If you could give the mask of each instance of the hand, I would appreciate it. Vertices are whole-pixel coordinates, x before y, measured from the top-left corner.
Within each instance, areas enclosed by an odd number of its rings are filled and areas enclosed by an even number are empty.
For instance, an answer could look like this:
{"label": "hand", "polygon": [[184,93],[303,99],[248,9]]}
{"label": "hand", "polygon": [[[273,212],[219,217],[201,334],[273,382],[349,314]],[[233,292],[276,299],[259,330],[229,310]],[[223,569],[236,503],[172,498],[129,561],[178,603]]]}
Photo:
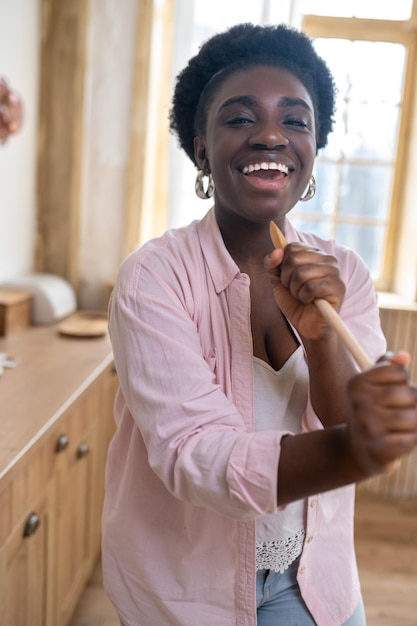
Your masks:
{"label": "hand", "polygon": [[394,354],[387,354],[372,368],[352,378],[348,384],[348,393],[350,400],[350,418],[348,422],[348,434],[350,448],[360,473],[366,478],[391,469],[393,462],[412,451],[417,444],[417,387],[409,383],[407,368],[410,356],[406,353],[401,352]]}
{"label": "hand", "polygon": [[23,105],[17,93],[10,89],[8,85],[4,79],[0,78],[0,142],[5,143],[10,135],[18,131],[22,125],[23,117]]}
{"label": "hand", "polygon": [[314,300],[318,298],[326,299],[338,311],[341,306],[345,292],[345,287],[340,275],[336,259],[332,256],[302,243],[289,243],[284,250],[276,248],[266,260],[266,268],[270,276],[276,301],[280,309],[291,324],[295,327],[302,337],[309,339],[317,339],[326,337],[333,332],[315,305]]}

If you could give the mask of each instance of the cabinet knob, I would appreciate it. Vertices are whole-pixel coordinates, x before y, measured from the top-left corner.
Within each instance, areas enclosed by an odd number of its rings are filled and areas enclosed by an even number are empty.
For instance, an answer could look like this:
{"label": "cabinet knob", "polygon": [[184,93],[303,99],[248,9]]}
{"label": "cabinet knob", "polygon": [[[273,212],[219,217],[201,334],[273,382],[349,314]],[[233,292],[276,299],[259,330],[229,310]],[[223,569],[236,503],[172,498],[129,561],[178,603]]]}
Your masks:
{"label": "cabinet knob", "polygon": [[89,454],[90,450],[88,444],[85,442],[81,442],[78,447],[76,453],[76,457],[77,459],[81,459],[85,457]]}
{"label": "cabinet knob", "polygon": [[28,517],[25,524],[23,533],[23,537],[28,537],[34,534],[38,528],[40,524],[40,519],[36,513],[32,512]]}
{"label": "cabinet knob", "polygon": [[57,439],[55,447],[55,453],[59,453],[63,451],[67,448],[69,444],[69,440],[68,436],[64,434],[60,434]]}

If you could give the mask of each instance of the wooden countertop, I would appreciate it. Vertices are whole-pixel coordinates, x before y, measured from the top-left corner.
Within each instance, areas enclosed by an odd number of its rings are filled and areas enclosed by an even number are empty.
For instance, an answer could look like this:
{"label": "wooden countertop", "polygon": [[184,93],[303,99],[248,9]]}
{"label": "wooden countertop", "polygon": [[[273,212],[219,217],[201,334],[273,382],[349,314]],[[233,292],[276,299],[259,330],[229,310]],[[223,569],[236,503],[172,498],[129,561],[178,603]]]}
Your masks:
{"label": "wooden countertop", "polygon": [[0,351],[17,361],[17,367],[13,369],[5,369],[0,379],[0,479],[19,463],[20,459],[35,445],[66,409],[112,361],[112,351],[108,335],[94,338],[72,338],[60,335],[56,326],[34,326],[17,333],[0,339]]}

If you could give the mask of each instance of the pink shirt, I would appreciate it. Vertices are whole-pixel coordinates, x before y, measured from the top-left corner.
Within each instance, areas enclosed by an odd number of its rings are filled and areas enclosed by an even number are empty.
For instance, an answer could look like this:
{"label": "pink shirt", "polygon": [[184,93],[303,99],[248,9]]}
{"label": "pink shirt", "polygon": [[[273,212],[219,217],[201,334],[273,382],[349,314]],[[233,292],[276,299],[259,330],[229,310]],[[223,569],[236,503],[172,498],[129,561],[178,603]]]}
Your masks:
{"label": "pink shirt", "polygon": [[[260,515],[277,512],[277,472],[283,431],[254,431],[252,339],[251,335],[249,277],[241,273],[225,247],[212,210],[202,220],[149,242],[126,259],[119,274],[110,304],[110,331],[120,386],[114,407],[118,429],[109,449],[106,477],[106,497],[103,515],[103,565],[106,590],[126,626],[256,626],[255,571],[256,520]],[[303,597],[319,626],[339,626],[352,614],[360,595],[353,540],[354,486],[350,486],[309,498],[305,543],[297,576]],[[364,263],[351,251],[311,235],[296,233],[288,222],[285,233],[288,241],[307,241],[337,257],[347,289],[341,315],[373,361],[385,351],[373,284]],[[303,430],[319,429],[323,427],[308,401],[303,419]]]}

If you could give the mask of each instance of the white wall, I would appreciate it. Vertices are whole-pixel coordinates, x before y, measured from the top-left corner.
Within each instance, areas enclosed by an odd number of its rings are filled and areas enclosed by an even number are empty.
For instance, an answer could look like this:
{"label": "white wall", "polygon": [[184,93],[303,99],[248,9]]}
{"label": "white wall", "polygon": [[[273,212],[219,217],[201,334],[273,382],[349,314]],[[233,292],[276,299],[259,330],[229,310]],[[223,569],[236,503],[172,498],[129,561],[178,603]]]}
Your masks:
{"label": "white wall", "polygon": [[19,133],[10,137],[6,144],[0,144],[0,282],[31,271],[33,266],[35,235],[36,201],[36,166],[40,43],[39,39],[40,27],[40,0],[0,0],[0,23],[1,27],[0,46],[0,73],[21,96],[24,104],[24,123]]}
{"label": "white wall", "polygon": [[136,44],[137,0],[92,0],[91,6],[85,90],[84,140],[83,153],[80,247],[80,283],[79,305],[81,309],[101,308],[104,304],[104,294],[103,285],[113,281],[121,261],[125,208],[125,189],[129,155],[131,108],[131,99],[134,80],[134,68]]}
{"label": "white wall", "polygon": [[[131,95],[133,85],[137,0],[91,0],[85,83],[85,118],[82,175],[82,188],[80,234],[80,265],[81,285],[79,301],[80,308],[102,308],[104,297],[103,285],[113,280],[120,263],[123,237],[125,185],[129,154],[130,117]],[[41,0],[0,0],[0,73],[22,97],[25,117],[21,131],[11,137],[5,145],[0,145],[0,283],[34,270],[36,231],[36,187],[38,108],[40,69],[40,50]]]}

